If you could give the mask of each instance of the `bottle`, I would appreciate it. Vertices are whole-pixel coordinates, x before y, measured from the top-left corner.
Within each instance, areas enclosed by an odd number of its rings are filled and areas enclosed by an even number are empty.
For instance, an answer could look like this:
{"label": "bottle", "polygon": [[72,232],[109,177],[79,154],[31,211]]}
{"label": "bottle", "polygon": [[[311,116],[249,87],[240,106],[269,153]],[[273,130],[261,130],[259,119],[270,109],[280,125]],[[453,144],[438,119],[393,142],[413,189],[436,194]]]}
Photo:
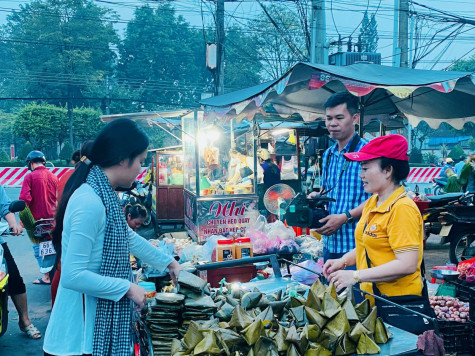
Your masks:
{"label": "bottle", "polygon": [[232,238],[227,238],[229,239],[221,239],[217,241],[216,252],[216,257],[217,261],[222,261],[233,260],[235,257],[235,247],[234,242]]}
{"label": "bottle", "polygon": [[253,257],[253,246],[249,237],[240,237],[235,240],[236,258],[237,259]]}

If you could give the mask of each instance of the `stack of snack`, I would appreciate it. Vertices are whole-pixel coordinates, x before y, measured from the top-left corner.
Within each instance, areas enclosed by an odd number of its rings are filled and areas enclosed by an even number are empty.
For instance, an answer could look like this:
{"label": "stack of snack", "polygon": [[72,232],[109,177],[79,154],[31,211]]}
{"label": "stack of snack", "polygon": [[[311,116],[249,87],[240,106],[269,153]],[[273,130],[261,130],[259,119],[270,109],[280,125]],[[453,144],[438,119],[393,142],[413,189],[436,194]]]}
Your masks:
{"label": "stack of snack", "polygon": [[179,328],[181,324],[180,316],[181,316],[183,307],[184,295],[173,293],[157,293],[155,296],[155,305],[151,307],[150,312],[147,316],[147,323],[150,330],[153,345],[154,355],[170,355],[172,340],[180,336],[179,333]]}

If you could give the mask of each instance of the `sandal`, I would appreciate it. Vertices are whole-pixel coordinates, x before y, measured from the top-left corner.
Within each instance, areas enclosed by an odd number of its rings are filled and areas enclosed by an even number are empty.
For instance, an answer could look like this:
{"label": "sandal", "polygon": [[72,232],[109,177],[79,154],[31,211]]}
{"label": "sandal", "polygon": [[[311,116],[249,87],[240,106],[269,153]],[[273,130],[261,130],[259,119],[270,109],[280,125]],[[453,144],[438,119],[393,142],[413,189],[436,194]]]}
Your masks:
{"label": "sandal", "polygon": [[41,338],[41,334],[39,330],[31,323],[30,325],[26,327],[21,325],[21,323],[19,323],[19,327],[22,332],[26,333],[27,336],[32,339],[39,339]]}

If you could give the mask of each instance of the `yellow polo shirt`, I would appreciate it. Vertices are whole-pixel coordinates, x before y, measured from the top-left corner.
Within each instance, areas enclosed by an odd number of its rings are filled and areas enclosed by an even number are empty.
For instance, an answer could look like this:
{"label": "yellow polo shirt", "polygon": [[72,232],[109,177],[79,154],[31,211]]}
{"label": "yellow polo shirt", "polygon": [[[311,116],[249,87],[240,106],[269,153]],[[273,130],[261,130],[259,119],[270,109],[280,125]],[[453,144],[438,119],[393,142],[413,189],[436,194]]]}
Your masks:
{"label": "yellow polo shirt", "polygon": [[[381,294],[389,296],[410,295],[422,295],[422,281],[420,267],[423,256],[423,243],[424,227],[422,217],[415,203],[406,196],[404,187],[400,187],[380,206],[376,208],[377,194],[373,195],[367,202],[355,231],[356,247],[356,263],[358,271],[368,268],[365,250],[367,251],[372,267],[379,266],[396,259],[396,254],[411,251],[419,251],[418,268],[414,273],[390,282],[380,282],[376,283]],[[361,283],[361,289],[373,293],[372,283]]]}

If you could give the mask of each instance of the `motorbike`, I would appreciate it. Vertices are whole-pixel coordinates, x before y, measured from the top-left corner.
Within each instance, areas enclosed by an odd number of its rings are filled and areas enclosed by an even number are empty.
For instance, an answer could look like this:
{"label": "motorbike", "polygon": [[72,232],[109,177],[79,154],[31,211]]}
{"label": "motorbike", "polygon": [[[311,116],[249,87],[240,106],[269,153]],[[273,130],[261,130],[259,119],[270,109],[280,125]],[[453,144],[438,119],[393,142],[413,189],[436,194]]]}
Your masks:
{"label": "motorbike", "polygon": [[52,279],[54,274],[54,270],[56,259],[56,252],[53,245],[52,237],[52,233],[54,229],[55,225],[55,218],[51,218],[47,219],[41,219],[36,221],[35,224],[34,236],[39,242],[39,253],[41,260],[40,273],[50,273],[50,278]]}
{"label": "motorbike", "polygon": [[447,184],[447,180],[442,178],[433,178],[432,181],[433,185],[432,186],[432,191],[434,195],[440,195],[445,194],[444,188]]}
{"label": "motorbike", "polygon": [[[3,257],[3,249],[0,245],[0,337],[6,332],[8,324],[8,296],[7,291],[9,274],[8,276],[8,270],[5,259]],[[20,200],[16,200],[11,202],[9,206],[9,211],[13,213],[19,212],[25,209],[26,205],[24,201]],[[11,231],[7,222],[3,220],[0,223],[0,235],[5,236],[11,235]]]}
{"label": "motorbike", "polygon": [[474,199],[475,193],[451,193],[438,196],[433,196],[429,197],[429,207],[423,215],[426,240],[430,234],[435,234],[441,236],[441,244],[450,244],[449,253],[450,262],[456,264],[463,260],[475,257],[475,212]]}

